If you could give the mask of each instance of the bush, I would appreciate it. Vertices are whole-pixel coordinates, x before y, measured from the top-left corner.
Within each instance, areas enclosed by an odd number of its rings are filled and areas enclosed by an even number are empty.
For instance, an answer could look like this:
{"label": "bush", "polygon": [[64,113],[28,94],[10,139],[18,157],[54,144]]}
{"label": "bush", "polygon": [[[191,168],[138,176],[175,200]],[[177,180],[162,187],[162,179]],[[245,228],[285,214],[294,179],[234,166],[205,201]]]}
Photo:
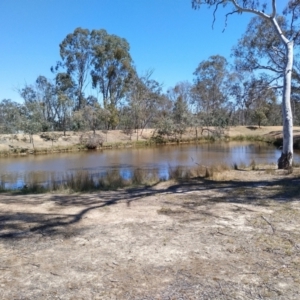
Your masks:
{"label": "bush", "polygon": [[60,134],[52,132],[45,132],[41,134],[40,133],[40,137],[46,141],[50,141],[54,142],[58,141],[58,139],[63,135],[61,134]]}
{"label": "bush", "polygon": [[103,146],[104,140],[104,138],[99,134],[87,133],[83,133],[80,137],[80,144],[84,145],[87,149],[95,149],[99,146]]}

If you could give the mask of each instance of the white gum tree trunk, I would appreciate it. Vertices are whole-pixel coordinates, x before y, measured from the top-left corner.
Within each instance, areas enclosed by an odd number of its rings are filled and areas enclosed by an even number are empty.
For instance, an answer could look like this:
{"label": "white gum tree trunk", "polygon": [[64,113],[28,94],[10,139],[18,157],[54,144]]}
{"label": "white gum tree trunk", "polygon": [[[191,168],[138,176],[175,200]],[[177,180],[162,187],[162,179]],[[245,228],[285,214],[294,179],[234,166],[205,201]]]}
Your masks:
{"label": "white gum tree trunk", "polygon": [[292,167],[293,155],[293,119],[291,105],[291,86],[293,63],[293,52],[294,44],[293,40],[288,40],[283,34],[276,20],[273,17],[272,22],[276,31],[280,37],[285,46],[286,53],[285,58],[286,58],[283,73],[283,83],[282,106],[283,132],[283,144],[281,157],[278,160],[278,169],[287,169]]}
{"label": "white gum tree trunk", "polygon": [[286,169],[292,167],[293,159],[293,120],[291,104],[291,85],[292,79],[293,57],[293,41],[291,41],[286,44],[287,58],[284,73],[283,85],[282,106],[283,133],[283,143],[281,156],[278,160],[278,169]]}
{"label": "white gum tree trunk", "polygon": [[[283,128],[283,144],[281,157],[278,160],[278,169],[287,169],[292,167],[293,155],[293,121],[290,98],[291,96],[291,83],[293,64],[293,55],[294,41],[289,39],[285,36],[276,19],[277,10],[276,7],[276,0],[271,0],[272,6],[272,13],[269,15],[264,13],[264,11],[260,11],[254,8],[246,8],[238,4],[238,0],[230,0],[238,11],[252,13],[266,19],[272,23],[274,27],[276,32],[281,40],[285,46],[285,64],[283,72],[283,85],[282,106]],[[248,1],[243,0],[244,4]]]}
{"label": "white gum tree trunk", "polygon": [[[291,96],[291,83],[293,64],[293,55],[294,41],[287,38],[282,31],[276,19],[277,11],[276,4],[276,0],[271,0],[272,10],[270,14],[266,14],[263,9],[259,11],[259,1],[253,0],[192,0],[193,7],[196,9],[205,4],[215,8],[214,17],[219,5],[222,4],[225,6],[229,3],[233,4],[234,10],[231,12],[226,14],[226,21],[229,14],[246,12],[253,14],[265,19],[273,24],[275,30],[285,47],[284,59],[285,59],[284,69],[282,70],[283,80],[282,110],[283,124],[283,145],[281,157],[278,160],[278,168],[283,169],[287,169],[292,166],[293,156],[293,121],[290,98]],[[295,0],[295,5],[298,6],[300,0]]]}
{"label": "white gum tree trunk", "polygon": [[282,104],[283,130],[283,143],[282,152],[281,156],[278,161],[278,169],[286,169],[292,166],[293,154],[293,121],[290,97],[291,97],[291,81],[292,77],[293,57],[293,41],[289,41],[286,45],[287,58],[284,73],[284,82]]}

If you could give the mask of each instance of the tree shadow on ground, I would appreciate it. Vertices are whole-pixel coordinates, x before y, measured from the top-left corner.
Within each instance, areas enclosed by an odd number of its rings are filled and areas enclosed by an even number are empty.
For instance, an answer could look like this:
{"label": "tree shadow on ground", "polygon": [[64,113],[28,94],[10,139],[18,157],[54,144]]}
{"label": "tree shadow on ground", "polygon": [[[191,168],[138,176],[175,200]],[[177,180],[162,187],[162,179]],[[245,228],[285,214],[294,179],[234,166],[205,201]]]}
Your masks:
{"label": "tree shadow on ground", "polygon": [[[210,201],[216,201],[224,199],[224,202],[228,202],[260,205],[258,200],[268,198],[269,200],[282,201],[287,202],[300,200],[300,177],[286,178],[269,181],[264,180],[262,181],[241,181],[243,180],[217,181],[203,178],[192,181],[182,182],[172,186],[167,189],[169,192],[176,193],[186,193],[196,191],[200,191],[217,190],[220,195],[216,197],[212,197]],[[268,195],[263,194],[259,195],[261,189],[268,191]]]}
{"label": "tree shadow on ground", "polygon": [[[0,205],[7,207],[6,211],[3,210],[0,214],[0,239],[10,239],[25,238],[33,234],[40,234],[49,236],[63,234],[69,231],[72,224],[78,223],[86,215],[91,211],[119,203],[123,203],[129,206],[131,202],[136,201],[148,196],[169,195],[180,195],[177,199],[181,202],[181,207],[187,210],[197,210],[199,206],[206,204],[226,203],[247,204],[262,206],[268,206],[268,201],[272,200],[280,202],[300,201],[300,177],[279,179],[270,181],[216,181],[204,178],[198,178],[180,182],[168,187],[163,187],[155,186],[144,188],[136,188],[113,191],[106,191],[89,194],[53,195],[49,194],[27,195],[13,195],[6,194],[0,196]],[[34,213],[34,207],[40,205],[45,205],[48,203],[54,204],[56,208],[55,212],[39,213]],[[20,204],[24,208],[19,212],[9,211],[10,204],[16,205]],[[62,211],[66,209],[72,209],[76,208],[77,213],[66,213]],[[178,201],[173,202],[169,200],[164,203],[170,205],[178,205]],[[181,201],[181,195],[184,196],[187,201]],[[211,192],[215,192],[212,197]]]}

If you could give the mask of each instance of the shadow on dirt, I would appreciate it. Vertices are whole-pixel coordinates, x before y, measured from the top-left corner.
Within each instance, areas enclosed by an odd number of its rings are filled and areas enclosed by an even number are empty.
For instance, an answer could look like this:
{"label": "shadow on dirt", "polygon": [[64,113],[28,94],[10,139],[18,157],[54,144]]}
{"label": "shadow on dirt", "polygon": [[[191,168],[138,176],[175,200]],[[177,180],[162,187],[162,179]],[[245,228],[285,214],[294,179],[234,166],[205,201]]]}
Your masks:
{"label": "shadow on dirt", "polygon": [[[156,195],[171,194],[177,195],[180,194],[188,201],[181,201],[182,208],[189,210],[194,210],[199,206],[208,204],[212,205],[222,202],[226,203],[249,204],[264,206],[268,206],[268,201],[272,200],[280,202],[300,201],[300,177],[295,177],[269,181],[217,181],[201,178],[184,181],[166,188],[153,187],[128,189],[116,191],[110,191],[88,194],[60,195],[43,194],[35,195],[0,195],[0,203],[6,205],[8,209],[10,204],[19,204],[31,211],[30,207],[50,203],[55,204],[56,212],[59,211],[59,207],[66,208],[80,208],[79,212],[73,214],[61,213],[47,213],[21,212],[16,213],[8,210],[0,213],[0,239],[8,239],[25,238],[34,233],[46,236],[64,234],[70,231],[70,226],[80,221],[90,211],[113,205],[119,203],[124,203],[129,207],[131,202],[140,200],[144,197]],[[194,193],[195,195],[190,202],[189,197]],[[208,192],[215,191],[212,197]],[[168,201],[167,204],[172,205],[172,201]]]}

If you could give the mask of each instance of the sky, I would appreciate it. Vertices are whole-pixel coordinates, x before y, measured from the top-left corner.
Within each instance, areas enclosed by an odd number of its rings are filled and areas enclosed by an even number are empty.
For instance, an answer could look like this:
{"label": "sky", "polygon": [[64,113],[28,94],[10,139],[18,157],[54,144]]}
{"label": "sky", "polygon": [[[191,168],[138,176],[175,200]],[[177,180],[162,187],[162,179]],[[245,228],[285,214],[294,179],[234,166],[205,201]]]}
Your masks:
{"label": "sky", "polygon": [[[182,81],[193,81],[193,73],[201,61],[208,59],[212,55],[220,54],[230,60],[231,49],[242,35],[252,15],[234,15],[229,18],[228,25],[224,33],[222,33],[225,24],[224,11],[222,7],[218,10],[216,24],[212,30],[213,12],[204,7],[199,10],[192,10],[191,0],[0,0],[0,99],[10,99],[14,101],[22,101],[17,91],[27,84],[33,84],[38,76],[42,75],[52,80],[54,76],[49,69],[60,60],[59,45],[67,35],[79,27],[91,30],[96,29],[105,29],[110,34],[114,34],[126,39],[130,45],[130,53],[139,74],[143,74],[149,70],[153,70],[152,78],[163,84],[165,90]],[[92,89],[88,88],[86,95],[93,93]]]}

